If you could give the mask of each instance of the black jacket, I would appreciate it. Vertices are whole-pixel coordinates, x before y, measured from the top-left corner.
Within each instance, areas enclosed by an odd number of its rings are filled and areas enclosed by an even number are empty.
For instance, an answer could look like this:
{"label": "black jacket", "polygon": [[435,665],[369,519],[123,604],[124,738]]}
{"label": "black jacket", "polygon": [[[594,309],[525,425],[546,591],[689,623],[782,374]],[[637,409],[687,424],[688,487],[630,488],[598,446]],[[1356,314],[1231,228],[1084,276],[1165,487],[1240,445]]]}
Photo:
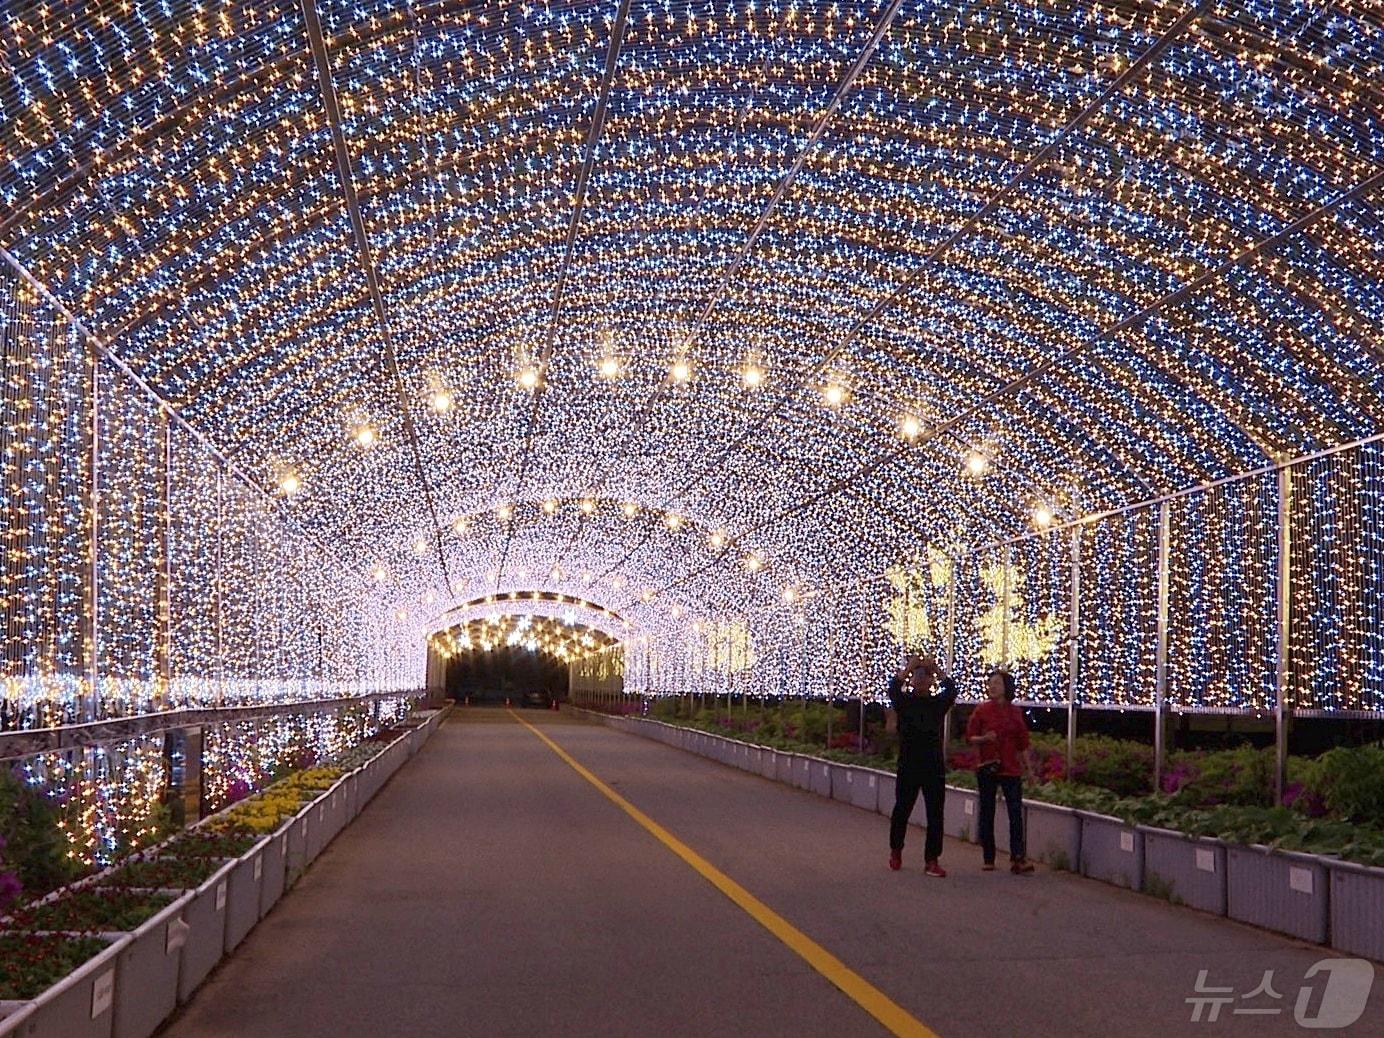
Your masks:
{"label": "black jacket", "polygon": [[890,679],[888,690],[891,704],[896,712],[900,742],[899,753],[900,768],[906,765],[925,767],[930,771],[945,773],[945,762],[942,744],[943,722],[948,711],[955,703],[958,692],[954,681],[949,677],[940,677],[940,690],[929,696],[913,695],[912,688],[905,689],[901,678],[896,675]]}

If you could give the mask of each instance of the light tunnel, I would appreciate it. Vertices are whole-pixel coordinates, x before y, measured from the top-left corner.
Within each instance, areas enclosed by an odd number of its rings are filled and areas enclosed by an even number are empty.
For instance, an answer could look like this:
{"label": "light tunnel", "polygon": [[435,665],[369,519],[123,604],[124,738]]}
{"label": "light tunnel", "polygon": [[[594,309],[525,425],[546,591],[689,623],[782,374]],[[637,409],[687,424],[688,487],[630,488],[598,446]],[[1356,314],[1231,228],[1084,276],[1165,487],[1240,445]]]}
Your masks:
{"label": "light tunnel", "polygon": [[4,505],[0,761],[55,803],[76,791],[103,828],[72,853],[91,869],[140,844],[172,787],[173,734],[206,725],[208,814],[290,766],[350,752],[444,695],[441,659],[502,642],[552,654],[571,667],[575,705],[666,721],[811,738],[894,745],[888,679],[911,653],[935,657],[959,687],[954,739],[996,667],[1011,673],[1028,723],[1064,742],[1068,778],[1083,734],[1148,743],[1151,794],[1214,734],[1272,756],[1269,803],[1283,804],[1294,756],[1377,739],[1384,711],[1384,14],[1376,0],[794,0],[231,0],[0,4],[0,341],[0,492]]}

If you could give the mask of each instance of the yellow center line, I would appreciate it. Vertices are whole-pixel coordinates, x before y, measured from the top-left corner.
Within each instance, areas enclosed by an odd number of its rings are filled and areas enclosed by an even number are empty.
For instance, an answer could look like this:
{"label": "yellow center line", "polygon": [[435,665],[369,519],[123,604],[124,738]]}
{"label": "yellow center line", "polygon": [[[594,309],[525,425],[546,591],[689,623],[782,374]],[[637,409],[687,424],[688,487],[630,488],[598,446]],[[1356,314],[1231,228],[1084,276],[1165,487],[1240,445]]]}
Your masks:
{"label": "yellow center line", "polygon": [[559,757],[605,796],[750,916],[884,1026],[891,1034],[908,1038],[939,1038],[936,1034],[875,987],[640,810],[597,777],[545,734],[510,710],[511,716],[540,739]]}

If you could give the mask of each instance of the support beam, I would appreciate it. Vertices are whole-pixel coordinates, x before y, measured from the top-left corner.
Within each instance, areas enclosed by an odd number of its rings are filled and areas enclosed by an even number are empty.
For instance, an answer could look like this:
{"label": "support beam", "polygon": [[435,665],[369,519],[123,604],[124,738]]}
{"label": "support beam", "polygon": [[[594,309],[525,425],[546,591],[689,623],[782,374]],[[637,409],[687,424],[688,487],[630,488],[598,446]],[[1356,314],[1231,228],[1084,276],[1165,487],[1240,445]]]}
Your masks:
{"label": "support beam", "polygon": [[1081,586],[1081,527],[1075,527],[1070,532],[1070,589],[1068,648],[1066,765],[1064,775],[1070,777],[1073,769],[1077,729],[1078,693],[1081,622],[1080,616]]}
{"label": "support beam", "polygon": [[1166,721],[1168,635],[1168,618],[1171,530],[1171,505],[1165,501],[1160,507],[1158,515],[1159,531],[1157,562],[1157,612],[1155,670],[1154,741],[1154,767],[1153,788],[1155,793],[1160,790],[1166,754],[1165,739]]}
{"label": "support beam", "polygon": [[1276,604],[1277,660],[1275,687],[1275,749],[1274,804],[1282,804],[1287,783],[1288,735],[1291,706],[1291,661],[1292,641],[1291,618],[1291,569],[1292,468],[1285,466],[1279,469],[1277,479],[1277,587]]}

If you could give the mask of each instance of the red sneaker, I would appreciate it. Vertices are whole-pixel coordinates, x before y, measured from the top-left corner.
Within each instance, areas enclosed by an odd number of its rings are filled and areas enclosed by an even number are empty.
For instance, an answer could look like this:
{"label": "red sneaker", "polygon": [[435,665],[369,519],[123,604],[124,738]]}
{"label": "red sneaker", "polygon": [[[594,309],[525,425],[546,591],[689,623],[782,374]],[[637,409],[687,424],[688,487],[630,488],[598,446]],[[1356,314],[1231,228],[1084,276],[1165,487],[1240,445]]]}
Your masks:
{"label": "red sneaker", "polygon": [[926,862],[924,870],[924,874],[931,877],[940,878],[945,878],[947,874],[946,870],[941,867],[937,860],[931,860]]}
{"label": "red sneaker", "polygon": [[901,850],[890,849],[889,868],[895,871],[900,870],[902,863]]}

